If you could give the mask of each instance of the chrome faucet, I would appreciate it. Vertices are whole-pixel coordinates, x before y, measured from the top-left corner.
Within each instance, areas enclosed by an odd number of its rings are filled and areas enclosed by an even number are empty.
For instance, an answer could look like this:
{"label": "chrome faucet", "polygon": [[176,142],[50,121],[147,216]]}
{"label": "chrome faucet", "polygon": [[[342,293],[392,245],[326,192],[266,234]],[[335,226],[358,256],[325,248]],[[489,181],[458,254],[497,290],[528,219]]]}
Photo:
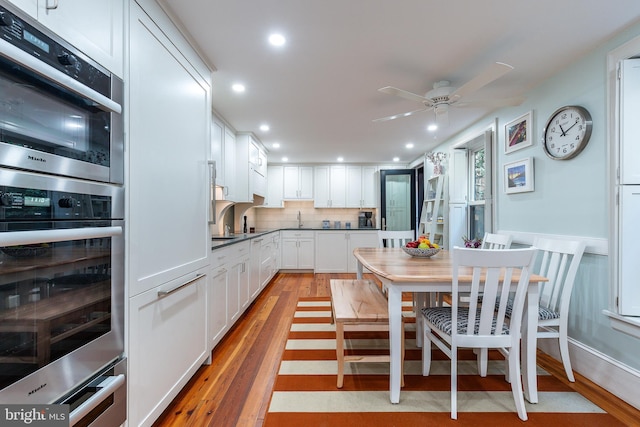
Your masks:
{"label": "chrome faucet", "polygon": [[299,210],[297,216],[298,224],[298,228],[302,228],[303,225],[301,219],[301,213]]}
{"label": "chrome faucet", "polygon": [[230,226],[227,224],[225,224],[224,229],[224,236],[229,236],[230,234]]}

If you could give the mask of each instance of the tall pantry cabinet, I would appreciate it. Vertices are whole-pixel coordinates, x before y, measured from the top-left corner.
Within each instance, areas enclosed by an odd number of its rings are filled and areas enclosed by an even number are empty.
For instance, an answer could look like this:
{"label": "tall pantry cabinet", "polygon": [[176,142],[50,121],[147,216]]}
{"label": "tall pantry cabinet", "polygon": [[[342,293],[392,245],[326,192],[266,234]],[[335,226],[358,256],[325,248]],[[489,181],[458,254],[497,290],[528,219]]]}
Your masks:
{"label": "tall pantry cabinet", "polygon": [[127,75],[128,87],[128,162],[126,186],[128,198],[127,279],[129,296],[128,379],[128,425],[150,426],[178,393],[208,356],[207,333],[207,275],[210,247],[208,239],[209,166],[207,162],[211,128],[211,72],[153,0],[130,1],[129,43]]}

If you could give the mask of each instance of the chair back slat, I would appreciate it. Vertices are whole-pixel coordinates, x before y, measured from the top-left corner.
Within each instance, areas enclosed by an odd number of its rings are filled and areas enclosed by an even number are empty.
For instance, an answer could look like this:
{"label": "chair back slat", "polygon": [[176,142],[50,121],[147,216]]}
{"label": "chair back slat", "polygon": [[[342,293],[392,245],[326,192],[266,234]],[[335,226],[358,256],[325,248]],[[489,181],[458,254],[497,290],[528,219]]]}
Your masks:
{"label": "chair back slat", "polygon": [[408,242],[414,240],[415,235],[413,230],[404,230],[400,231],[392,230],[379,230],[378,235],[379,247],[396,248],[403,246]]}

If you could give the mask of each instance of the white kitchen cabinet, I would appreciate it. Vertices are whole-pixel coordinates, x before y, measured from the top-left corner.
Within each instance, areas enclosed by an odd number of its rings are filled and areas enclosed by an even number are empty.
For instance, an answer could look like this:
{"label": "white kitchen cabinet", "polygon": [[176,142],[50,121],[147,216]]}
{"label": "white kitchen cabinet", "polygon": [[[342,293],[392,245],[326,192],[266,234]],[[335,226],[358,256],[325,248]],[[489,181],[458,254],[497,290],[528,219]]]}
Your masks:
{"label": "white kitchen cabinet", "polygon": [[284,166],[283,173],[284,180],[283,185],[283,196],[284,200],[288,200],[305,199],[309,200],[314,198],[313,189],[313,167],[309,166],[298,166],[289,165]]}
{"label": "white kitchen cabinet", "polygon": [[348,165],[346,168],[346,207],[351,208],[376,208],[378,203],[377,190],[377,174],[378,170],[376,166],[370,166]]}
{"label": "white kitchen cabinet", "polygon": [[123,77],[124,33],[124,0],[11,0],[11,2],[59,36],[80,50],[89,57],[121,78]]}
{"label": "white kitchen cabinet", "polygon": [[342,208],[346,207],[346,194],[347,190],[346,169],[344,165],[334,165],[324,166],[314,167],[314,207],[319,208]]}
{"label": "white kitchen cabinet", "polygon": [[138,426],[150,426],[187,383],[193,375],[208,357],[210,348],[207,343],[207,285],[206,268],[142,293],[130,299],[129,310],[128,374],[127,381],[129,390],[128,395],[134,398],[128,406],[128,424]]}
{"label": "white kitchen cabinet", "polygon": [[281,232],[281,257],[280,264],[282,269],[313,269],[315,261],[314,257],[314,232],[310,230],[285,230]]}
{"label": "white kitchen cabinet", "polygon": [[249,241],[243,241],[230,246],[228,249],[230,253],[229,270],[228,295],[227,303],[228,309],[228,322],[230,326],[238,319],[244,310],[249,304],[250,300],[249,287],[249,275],[250,253],[251,247]]}
{"label": "white kitchen cabinet", "polygon": [[209,280],[207,300],[208,300],[208,347],[211,349],[220,341],[229,328],[228,317],[227,308],[229,272],[226,263],[210,269],[208,281]]}
{"label": "white kitchen cabinet", "polygon": [[136,142],[128,145],[129,164],[127,180],[129,214],[127,226],[129,286],[130,296],[136,295],[206,266],[210,251],[208,235],[209,177],[207,160],[210,142],[211,120],[210,81],[201,76],[211,74],[194,51],[177,50],[180,34],[175,28],[159,28],[135,2],[131,2],[130,51],[128,91],[128,140]]}
{"label": "white kitchen cabinet", "polygon": [[278,270],[279,233],[271,233],[265,236],[262,242],[260,254],[260,289],[263,290],[277,272]]}
{"label": "white kitchen cabinet", "polygon": [[251,258],[249,276],[249,298],[252,300],[257,296],[260,291],[260,274],[261,260],[260,255],[262,246],[262,242],[265,237],[259,237],[251,239]]}
{"label": "white kitchen cabinet", "polygon": [[283,199],[284,197],[284,168],[280,165],[269,165],[267,169],[267,194],[264,202],[263,207],[271,207],[280,208],[284,207]]}
{"label": "white kitchen cabinet", "polygon": [[315,237],[315,273],[339,273],[356,272],[356,261],[352,250],[358,247],[378,247],[377,231],[371,231],[328,230],[330,231],[317,231]]}
{"label": "white kitchen cabinet", "polygon": [[238,198],[237,192],[236,165],[236,137],[234,131],[225,126],[223,146],[223,167],[224,174],[221,186],[222,186],[225,199],[227,200],[236,201]]}

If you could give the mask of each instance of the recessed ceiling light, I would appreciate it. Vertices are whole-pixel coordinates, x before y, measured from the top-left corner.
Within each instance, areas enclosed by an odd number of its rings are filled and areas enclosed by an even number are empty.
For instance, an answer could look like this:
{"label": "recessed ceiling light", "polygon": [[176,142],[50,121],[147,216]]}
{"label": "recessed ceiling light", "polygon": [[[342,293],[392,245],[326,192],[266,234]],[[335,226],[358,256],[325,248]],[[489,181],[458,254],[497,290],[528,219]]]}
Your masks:
{"label": "recessed ceiling light", "polygon": [[414,144],[412,143],[408,143],[404,146],[408,149],[410,149],[414,147]]}
{"label": "recessed ceiling light", "polygon": [[337,160],[339,162],[343,162],[344,160],[344,158],[342,157],[338,157]]}
{"label": "recessed ceiling light", "polygon": [[280,143],[276,143],[278,142],[274,143],[273,142],[272,147],[278,149],[276,148],[280,148]]}
{"label": "recessed ceiling light", "polygon": [[394,157],[393,160],[394,162],[398,162],[400,160],[399,157]]}
{"label": "recessed ceiling light", "polygon": [[244,85],[239,83],[237,83],[232,85],[232,90],[238,93],[240,93],[245,92],[245,88],[246,89]]}
{"label": "recessed ceiling light", "polygon": [[285,162],[289,161],[288,160],[288,158],[286,157],[282,157],[282,161]]}
{"label": "recessed ceiling light", "polygon": [[427,127],[428,132],[429,131],[432,132],[438,129],[438,126],[436,124],[432,124]]}
{"label": "recessed ceiling light", "polygon": [[265,124],[261,124],[263,125],[260,125],[260,130],[266,132],[270,130],[270,129],[269,125]]}
{"label": "recessed ceiling light", "polygon": [[285,38],[282,34],[274,33],[270,35],[268,39],[270,44],[277,47],[283,46],[286,42]]}

